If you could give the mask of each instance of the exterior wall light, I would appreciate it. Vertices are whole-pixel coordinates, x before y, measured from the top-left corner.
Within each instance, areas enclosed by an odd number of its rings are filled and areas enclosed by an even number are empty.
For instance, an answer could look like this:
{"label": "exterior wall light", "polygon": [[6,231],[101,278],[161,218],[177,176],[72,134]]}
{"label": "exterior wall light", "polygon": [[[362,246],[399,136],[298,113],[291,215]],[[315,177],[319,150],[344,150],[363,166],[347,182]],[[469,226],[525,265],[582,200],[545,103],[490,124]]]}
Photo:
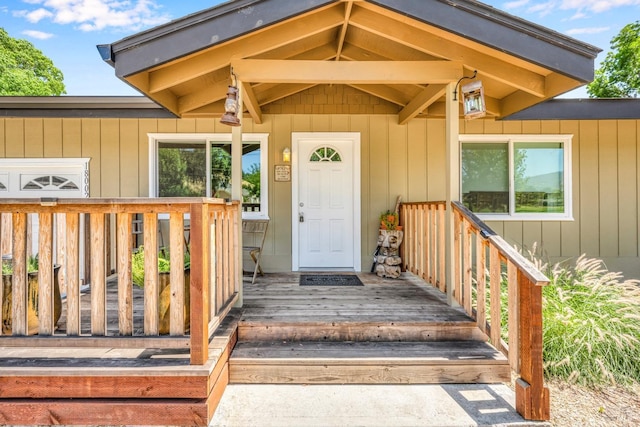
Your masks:
{"label": "exterior wall light", "polygon": [[227,125],[232,126],[240,126],[240,121],[238,117],[239,103],[238,97],[239,91],[237,87],[237,77],[233,72],[233,68],[231,68],[231,75],[233,79],[233,85],[229,85],[224,105],[225,109],[225,112],[222,116],[220,122]]}
{"label": "exterior wall light", "polygon": [[[461,86],[463,106],[463,114],[466,119],[473,119],[485,116],[486,114],[486,107],[482,82],[479,80]],[[453,93],[453,100],[457,102],[457,94],[459,85],[463,79],[475,79],[477,75],[477,70],[475,70],[473,76],[469,77],[464,76],[458,80]]]}
{"label": "exterior wall light", "polygon": [[282,158],[284,163],[289,163],[291,159],[291,152],[289,148],[287,147],[285,147],[282,152]]}

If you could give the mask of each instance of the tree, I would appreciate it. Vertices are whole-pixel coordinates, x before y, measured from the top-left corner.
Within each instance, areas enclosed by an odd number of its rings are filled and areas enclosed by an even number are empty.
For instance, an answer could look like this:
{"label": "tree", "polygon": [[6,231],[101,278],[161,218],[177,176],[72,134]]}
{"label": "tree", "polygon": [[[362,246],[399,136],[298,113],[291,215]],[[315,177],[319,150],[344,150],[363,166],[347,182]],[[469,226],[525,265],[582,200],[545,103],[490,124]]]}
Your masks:
{"label": "tree", "polygon": [[62,72],[54,66],[53,62],[29,42],[25,40],[12,38],[4,29],[0,27],[0,96],[57,96],[66,93]]}
{"label": "tree", "polygon": [[595,73],[595,80],[587,86],[587,92],[591,98],[610,98],[637,97],[640,93],[640,20],[623,27],[619,34],[611,40],[611,50],[607,55],[600,67]]}
{"label": "tree", "polygon": [[[243,188],[246,192],[249,199],[257,200],[259,203],[260,197],[260,184],[261,180],[260,175],[260,164],[252,164],[250,167],[248,172],[243,172]],[[247,202],[247,197],[246,196],[244,202]]]}

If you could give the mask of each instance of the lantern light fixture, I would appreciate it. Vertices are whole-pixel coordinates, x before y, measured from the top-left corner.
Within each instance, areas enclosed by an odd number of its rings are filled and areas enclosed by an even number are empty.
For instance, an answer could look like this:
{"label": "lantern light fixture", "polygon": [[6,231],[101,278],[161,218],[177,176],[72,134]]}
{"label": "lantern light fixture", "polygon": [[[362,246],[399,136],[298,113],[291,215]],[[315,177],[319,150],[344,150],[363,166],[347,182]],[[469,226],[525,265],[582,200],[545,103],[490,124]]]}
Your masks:
{"label": "lantern light fixture", "polygon": [[285,147],[282,152],[282,158],[284,163],[290,163],[291,159],[291,152],[289,148],[290,147]]}
{"label": "lantern light fixture", "polygon": [[[473,119],[485,116],[486,114],[486,107],[483,88],[482,81],[478,80],[461,86],[463,106],[463,114],[466,119]],[[457,102],[457,96],[458,88],[462,80],[467,79],[472,80],[476,78],[477,74],[477,70],[474,70],[473,76],[468,77],[464,76],[458,80],[453,93],[453,100]]]}
{"label": "lantern light fixture", "polygon": [[233,71],[233,67],[231,67],[231,75],[233,84],[228,86],[228,90],[226,96],[225,102],[224,104],[225,112],[222,116],[220,122],[227,125],[232,126],[240,126],[240,121],[238,115],[239,111],[239,91],[237,85],[237,77]]}

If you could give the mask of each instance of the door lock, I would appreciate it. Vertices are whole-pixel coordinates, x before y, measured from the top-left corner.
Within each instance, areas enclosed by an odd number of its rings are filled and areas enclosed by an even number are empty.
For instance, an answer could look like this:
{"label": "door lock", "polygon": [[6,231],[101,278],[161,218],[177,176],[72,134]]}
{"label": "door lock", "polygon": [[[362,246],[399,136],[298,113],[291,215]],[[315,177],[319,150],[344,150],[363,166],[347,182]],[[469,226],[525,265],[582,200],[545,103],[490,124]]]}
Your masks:
{"label": "door lock", "polygon": [[304,215],[303,213],[299,213],[299,222],[302,223],[304,222]]}

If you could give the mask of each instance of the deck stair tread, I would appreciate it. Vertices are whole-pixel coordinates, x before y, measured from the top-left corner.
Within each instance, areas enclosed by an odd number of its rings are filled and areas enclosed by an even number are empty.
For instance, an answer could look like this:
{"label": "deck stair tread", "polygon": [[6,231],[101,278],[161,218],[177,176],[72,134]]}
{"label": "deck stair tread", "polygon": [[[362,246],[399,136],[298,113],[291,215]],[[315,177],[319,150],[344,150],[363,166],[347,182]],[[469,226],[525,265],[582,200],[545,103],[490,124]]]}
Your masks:
{"label": "deck stair tread", "polygon": [[294,342],[272,341],[268,342],[239,342],[233,352],[229,361],[230,383],[277,384],[420,384],[443,383],[490,383],[509,382],[510,370],[507,358],[487,343],[476,341],[396,342]]}
{"label": "deck stair tread", "polygon": [[359,363],[366,360],[391,360],[395,363],[411,363],[419,360],[423,363],[432,361],[438,363],[443,361],[467,363],[471,361],[492,361],[498,364],[506,362],[505,356],[487,343],[471,341],[402,342],[326,342],[242,342],[237,344],[232,354],[231,359],[233,363],[241,363],[258,359],[272,363],[282,362],[287,363],[304,362],[309,360],[338,361],[342,363],[350,361]]}

